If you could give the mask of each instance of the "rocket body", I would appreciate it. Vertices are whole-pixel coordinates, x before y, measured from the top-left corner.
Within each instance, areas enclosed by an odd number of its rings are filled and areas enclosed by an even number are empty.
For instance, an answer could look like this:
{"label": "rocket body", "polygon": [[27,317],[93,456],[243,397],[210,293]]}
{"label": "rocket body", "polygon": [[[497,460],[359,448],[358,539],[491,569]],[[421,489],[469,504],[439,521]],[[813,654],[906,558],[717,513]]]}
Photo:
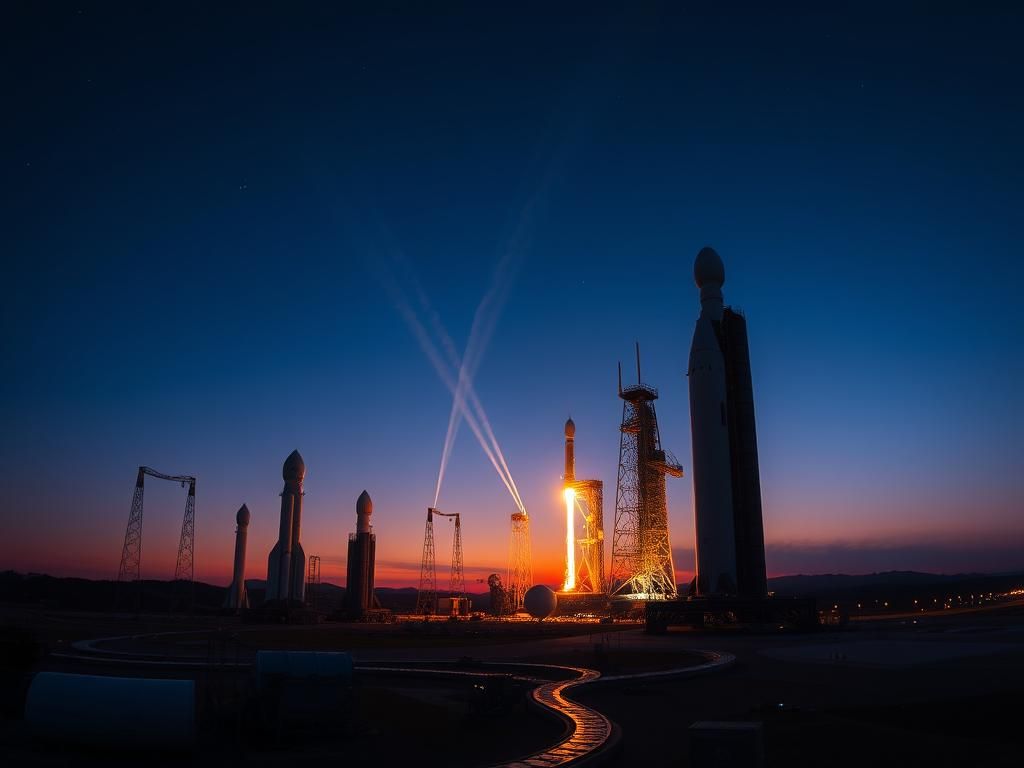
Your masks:
{"label": "rocket body", "polygon": [[250,512],[244,503],[237,513],[236,518],[237,524],[233,566],[233,578],[228,590],[224,608],[236,612],[248,608],[248,597],[245,585],[245,564],[248,526],[250,521]]}
{"label": "rocket body", "polygon": [[373,510],[372,500],[365,489],[357,500],[357,533],[349,535],[345,602],[347,615],[353,619],[363,619],[367,612],[377,607],[374,588],[375,552],[375,538],[370,521]]}
{"label": "rocket body", "polygon": [[281,495],[281,508],[278,540],[268,556],[267,600],[285,600],[302,601],[304,597],[304,581],[305,557],[299,539],[303,493],[302,487],[306,467],[297,449],[286,460],[283,470],[285,485]]}
{"label": "rocket body", "polygon": [[565,427],[565,455],[564,482],[566,486],[570,486],[575,480],[574,444],[575,426],[571,418],[567,420]]}
{"label": "rocket body", "polygon": [[703,595],[736,593],[736,558],[728,420],[725,360],[716,326],[720,326],[723,314],[721,286],[725,273],[718,259],[721,278],[712,266],[706,268],[707,274],[699,274],[702,256],[698,256],[697,272],[702,308],[693,336],[688,369],[690,405],[697,562],[697,593]]}
{"label": "rocket body", "polygon": [[725,402],[726,392],[723,355],[718,347],[711,321],[702,314],[695,331],[689,362],[689,383],[692,448],[692,472],[694,487],[698,594],[730,593],[735,586],[736,576],[728,429],[725,420]]}
{"label": "rocket body", "polygon": [[734,595],[742,598],[765,599],[767,595],[763,524],[752,379],[746,320],[739,311],[724,307],[721,288],[725,278],[724,267],[717,253],[706,247],[697,256],[693,274],[699,288],[702,308],[694,333],[688,370],[691,413],[697,562],[696,594],[701,595]]}

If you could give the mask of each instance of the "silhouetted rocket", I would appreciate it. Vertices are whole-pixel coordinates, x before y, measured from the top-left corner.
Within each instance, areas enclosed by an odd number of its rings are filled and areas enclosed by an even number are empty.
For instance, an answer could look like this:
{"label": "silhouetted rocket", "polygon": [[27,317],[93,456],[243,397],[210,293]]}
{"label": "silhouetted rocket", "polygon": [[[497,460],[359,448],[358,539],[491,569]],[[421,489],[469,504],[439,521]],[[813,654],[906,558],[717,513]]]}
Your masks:
{"label": "silhouetted rocket", "polygon": [[236,540],[233,565],[233,579],[228,591],[224,608],[236,612],[249,607],[244,575],[246,554],[247,532],[251,517],[250,512],[244,503],[236,513]]}
{"label": "silhouetted rocket", "polygon": [[745,318],[723,304],[724,265],[716,252],[707,246],[698,253],[694,266],[694,279],[700,291],[701,311],[693,336],[688,369],[690,402],[697,561],[696,593],[763,597],[767,595],[760,488],[751,375]]}
{"label": "silhouetted rocket", "polygon": [[296,449],[286,459],[282,472],[285,484],[281,496],[281,505],[279,537],[269,555],[266,600],[289,600],[302,602],[304,598],[305,576],[305,555],[299,540],[303,495],[303,482],[306,470],[301,454]]}

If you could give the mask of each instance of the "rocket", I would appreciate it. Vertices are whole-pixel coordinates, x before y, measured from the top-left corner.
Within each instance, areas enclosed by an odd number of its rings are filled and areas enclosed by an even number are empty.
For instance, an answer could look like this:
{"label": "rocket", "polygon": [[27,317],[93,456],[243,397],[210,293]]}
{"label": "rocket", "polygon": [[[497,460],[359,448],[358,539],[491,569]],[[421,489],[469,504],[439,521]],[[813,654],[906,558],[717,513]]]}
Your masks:
{"label": "rocket", "polygon": [[575,480],[574,444],[575,426],[574,421],[570,418],[566,421],[564,430],[565,442],[565,455],[564,482],[566,487],[570,486]]}
{"label": "rocket", "polygon": [[700,595],[734,595],[758,598],[767,597],[762,516],[752,386],[745,317],[723,303],[724,266],[718,254],[708,246],[699,251],[694,266],[695,282],[700,291],[701,311],[694,332],[688,364],[697,560],[696,593]]}
{"label": "rocket", "polygon": [[697,559],[697,590],[699,594],[727,594],[735,592],[736,572],[728,427],[727,423],[725,359],[716,330],[721,327],[724,312],[722,288],[725,279],[724,266],[718,254],[710,247],[699,252],[694,265],[695,282],[700,291],[701,311],[694,332],[688,365]]}
{"label": "rocket", "polygon": [[281,506],[279,536],[268,557],[267,600],[285,600],[302,602],[304,598],[305,555],[299,540],[303,494],[303,482],[306,470],[304,462],[298,451],[294,450],[285,461],[282,472],[285,484],[281,496]]}
{"label": "rocket", "polygon": [[346,611],[350,619],[363,619],[369,611],[379,607],[374,590],[375,548],[375,538],[370,520],[373,512],[373,501],[365,489],[358,498],[356,504],[356,533],[349,536],[348,547],[346,593],[345,599]]}
{"label": "rocket", "polygon": [[247,536],[247,531],[251,517],[250,512],[244,503],[236,513],[236,520],[237,526],[233,570],[233,579],[229,587],[224,606],[225,609],[235,612],[248,608],[248,596],[246,590],[244,577]]}

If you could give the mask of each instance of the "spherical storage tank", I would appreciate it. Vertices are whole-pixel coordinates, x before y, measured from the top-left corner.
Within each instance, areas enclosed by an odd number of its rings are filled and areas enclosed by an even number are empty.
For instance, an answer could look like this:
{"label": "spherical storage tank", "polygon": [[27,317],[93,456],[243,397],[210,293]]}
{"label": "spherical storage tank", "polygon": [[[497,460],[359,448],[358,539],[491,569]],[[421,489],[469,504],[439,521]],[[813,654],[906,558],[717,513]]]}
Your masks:
{"label": "spherical storage tank", "polygon": [[169,749],[183,749],[193,746],[195,739],[195,683],[191,680],[149,679],[40,672],[33,679],[26,702],[25,719],[37,735],[43,738],[115,747],[127,745]]}
{"label": "spherical storage tank", "polygon": [[536,585],[527,590],[524,596],[524,609],[534,618],[541,620],[549,617],[555,613],[557,606],[557,596],[554,591],[544,585]]}

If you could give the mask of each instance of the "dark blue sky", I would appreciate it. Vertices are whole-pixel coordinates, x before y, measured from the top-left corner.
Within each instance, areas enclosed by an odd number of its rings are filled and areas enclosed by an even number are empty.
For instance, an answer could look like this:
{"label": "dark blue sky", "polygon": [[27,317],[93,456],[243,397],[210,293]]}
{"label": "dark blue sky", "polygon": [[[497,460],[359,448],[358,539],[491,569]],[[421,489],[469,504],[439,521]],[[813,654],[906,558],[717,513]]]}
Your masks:
{"label": "dark blue sky", "polygon": [[[653,5],[641,12],[571,6],[338,9],[326,5],[217,8],[177,4],[153,8],[23,3],[4,9],[3,353],[1,566],[93,575],[115,574],[137,464],[199,475],[197,577],[226,579],[235,510],[245,500],[253,511],[249,575],[261,576],[276,526],[281,461],[298,446],[308,466],[304,545],[337,580],[357,494],[366,487],[375,499],[379,555],[395,583],[416,583],[423,512],[432,496],[451,401],[380,279],[416,277],[460,347],[501,255],[515,248],[517,269],[502,282],[509,294],[475,382],[533,520],[539,572],[559,573],[561,424],[570,411],[576,421],[579,472],[604,480],[610,522],[618,444],[615,363],[641,341],[645,380],[659,387],[663,443],[690,467],[685,362],[698,305],[691,269],[695,252],[711,243],[726,264],[725,298],[747,312],[752,345],[769,572],[896,569],[993,570],[1024,567],[1024,481],[1022,477],[1022,237],[1024,14],[1003,4],[911,10],[856,4],[839,11]],[[474,578],[504,566],[511,501],[467,429],[461,430],[441,497],[443,508],[465,512],[466,568]],[[145,574],[172,571],[182,500],[174,489],[155,486],[147,498]],[[670,521],[680,574],[692,571],[692,498],[689,478],[669,484]]]}

